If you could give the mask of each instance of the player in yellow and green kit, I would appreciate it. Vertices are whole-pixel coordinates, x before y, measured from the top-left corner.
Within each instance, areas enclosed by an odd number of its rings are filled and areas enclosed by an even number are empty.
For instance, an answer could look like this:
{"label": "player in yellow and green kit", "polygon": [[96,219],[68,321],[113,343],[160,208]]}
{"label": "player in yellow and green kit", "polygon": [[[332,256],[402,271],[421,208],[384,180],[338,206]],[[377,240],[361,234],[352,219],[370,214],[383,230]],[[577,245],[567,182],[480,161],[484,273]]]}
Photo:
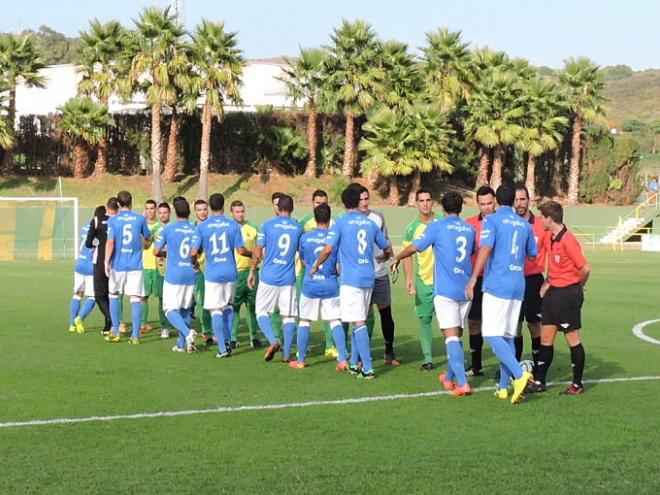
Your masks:
{"label": "player in yellow and green kit", "polygon": [[[303,227],[304,233],[311,232],[317,228],[317,224],[314,218],[313,210],[322,203],[329,204],[329,199],[327,193],[322,190],[315,190],[312,196],[312,212],[302,217],[299,222]],[[323,326],[325,341],[325,356],[336,358],[338,357],[338,352],[334,345],[333,335],[328,321],[324,321]],[[304,264],[297,258],[296,267],[296,285],[298,299],[300,294],[302,283],[305,273]],[[330,225],[331,227],[335,224],[331,219]]]}
{"label": "player in yellow and green kit", "polygon": [[159,320],[161,328],[161,334],[169,333],[167,329],[168,321],[162,309],[162,291],[164,279],[158,270],[156,258],[153,253],[153,242],[158,236],[164,225],[157,219],[157,205],[154,200],[150,199],[145,202],[144,209],[144,216],[147,222],[147,225],[151,233],[151,237],[146,248],[144,248],[142,253],[143,263],[144,287],[145,297],[142,298],[142,312],[140,330],[140,334],[150,333],[153,329],[148,323],[149,297],[157,298],[159,313]]}
{"label": "player in yellow and green kit", "polygon": [[[419,319],[420,325],[420,340],[423,356],[423,363],[420,369],[424,371],[431,371],[434,367],[432,359],[432,340],[433,336],[432,323],[434,312],[433,292],[434,256],[432,247],[416,254],[413,259],[407,257],[404,261],[404,270],[407,293],[415,296],[415,312]],[[416,193],[416,205],[419,213],[418,217],[409,224],[405,230],[403,237],[403,245],[404,249],[422,236],[428,225],[436,220],[442,219],[442,214],[434,214],[431,192],[425,189],[419,189]]]}
{"label": "player in yellow and green kit", "polygon": [[[246,319],[248,328],[248,333],[251,347],[256,348],[261,348],[261,341],[256,337],[257,323],[255,308],[257,285],[252,289],[248,288],[247,281],[250,268],[251,258],[235,253],[236,263],[238,274],[233,304],[233,309],[235,316],[233,321],[230,348],[235,348],[239,345],[238,336],[238,331],[240,319],[240,309],[243,304],[247,307],[247,315]],[[245,248],[252,252],[256,246],[256,238],[259,231],[258,225],[246,220],[245,215],[246,211],[244,203],[240,200],[236,200],[231,203],[230,209],[232,218],[241,225],[241,231]],[[258,283],[258,275],[255,271],[255,275]]]}

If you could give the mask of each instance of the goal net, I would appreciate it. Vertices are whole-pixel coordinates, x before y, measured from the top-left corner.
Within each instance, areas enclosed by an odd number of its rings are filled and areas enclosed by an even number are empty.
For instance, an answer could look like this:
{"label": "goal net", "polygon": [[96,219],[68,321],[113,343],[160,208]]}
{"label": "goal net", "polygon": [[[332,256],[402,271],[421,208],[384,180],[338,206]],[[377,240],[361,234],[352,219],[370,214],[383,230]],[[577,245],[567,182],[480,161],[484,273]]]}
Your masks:
{"label": "goal net", "polygon": [[0,197],[0,261],[29,260],[77,259],[80,243],[80,227],[78,197]]}

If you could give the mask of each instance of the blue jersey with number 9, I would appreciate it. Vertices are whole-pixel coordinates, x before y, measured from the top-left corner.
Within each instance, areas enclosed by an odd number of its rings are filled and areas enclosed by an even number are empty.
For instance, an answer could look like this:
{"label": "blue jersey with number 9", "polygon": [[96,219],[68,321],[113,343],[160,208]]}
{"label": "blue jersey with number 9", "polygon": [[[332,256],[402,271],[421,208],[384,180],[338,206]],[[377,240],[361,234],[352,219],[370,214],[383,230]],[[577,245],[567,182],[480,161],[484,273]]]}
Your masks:
{"label": "blue jersey with number 9", "polygon": [[160,234],[155,243],[155,247],[159,249],[167,249],[167,262],[165,274],[165,281],[174,285],[194,285],[196,280],[196,274],[193,267],[191,256],[192,242],[195,231],[195,227],[186,220],[180,220],[176,222],[168,224],[161,230]]}
{"label": "blue jersey with number 9", "polygon": [[109,219],[108,224],[107,238],[115,242],[111,260],[111,266],[114,271],[120,272],[137,271],[143,269],[142,252],[142,238],[149,239],[151,236],[146,220],[142,215],[129,211],[120,211]]}
{"label": "blue jersey with number 9", "polygon": [[300,238],[303,232],[303,227],[296,221],[286,216],[278,216],[263,224],[257,238],[257,245],[265,248],[265,254],[260,279],[267,284],[275,286],[287,286],[295,284],[295,258],[298,248]]}

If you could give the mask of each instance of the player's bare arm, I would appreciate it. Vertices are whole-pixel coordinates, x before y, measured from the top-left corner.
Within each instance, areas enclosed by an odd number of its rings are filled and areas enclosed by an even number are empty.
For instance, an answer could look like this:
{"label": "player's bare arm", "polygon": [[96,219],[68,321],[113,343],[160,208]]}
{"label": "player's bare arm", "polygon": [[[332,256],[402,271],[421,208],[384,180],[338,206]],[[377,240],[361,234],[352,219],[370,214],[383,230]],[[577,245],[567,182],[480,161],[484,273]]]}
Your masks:
{"label": "player's bare arm", "polygon": [[471,277],[466,287],[466,295],[469,299],[473,299],[474,293],[474,288],[477,282],[478,274],[482,273],[483,269],[484,268],[492,250],[492,247],[488,246],[480,246],[477,257],[473,268],[473,272]]}
{"label": "player's bare arm", "polygon": [[256,277],[255,273],[256,269],[262,258],[263,254],[263,246],[256,246],[254,251],[252,253],[252,258],[251,263],[250,270],[248,275],[247,284],[250,289],[253,289],[256,284]]}
{"label": "player's bare arm", "polygon": [[321,265],[326,261],[330,254],[334,250],[333,246],[325,246],[323,250],[320,253],[317,259],[313,265],[310,270],[310,275],[314,275],[318,270],[320,265]]}

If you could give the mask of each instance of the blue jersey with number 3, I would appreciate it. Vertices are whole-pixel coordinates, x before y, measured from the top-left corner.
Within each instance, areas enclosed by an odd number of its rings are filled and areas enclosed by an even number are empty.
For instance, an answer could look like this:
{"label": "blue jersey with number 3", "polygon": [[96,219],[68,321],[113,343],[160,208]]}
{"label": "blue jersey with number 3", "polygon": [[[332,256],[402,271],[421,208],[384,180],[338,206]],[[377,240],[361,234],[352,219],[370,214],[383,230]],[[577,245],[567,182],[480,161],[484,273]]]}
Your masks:
{"label": "blue jersey with number 3", "polygon": [[111,262],[112,269],[119,272],[143,270],[142,238],[149,239],[151,236],[146,220],[142,215],[129,211],[120,211],[108,220],[107,239],[115,241]]}
{"label": "blue jersey with number 3", "polygon": [[299,255],[305,266],[305,275],[302,282],[301,293],[307,297],[313,299],[323,299],[337,297],[339,294],[339,288],[337,276],[337,259],[336,250],[333,250],[327,259],[313,276],[310,275],[310,270],[326,244],[326,240],[329,233],[328,229],[317,228],[311,232],[304,234],[300,240]]}
{"label": "blue jersey with number 3", "polygon": [[374,222],[361,213],[354,211],[350,211],[338,219],[328,236],[327,244],[332,246],[338,253],[338,259],[341,267],[340,272],[340,284],[360,288],[373,288],[375,280],[374,253],[374,245],[385,250],[389,244],[382,231]]}
{"label": "blue jersey with number 3", "polygon": [[524,300],[525,279],[524,274],[524,261],[527,256],[536,256],[538,251],[536,241],[531,227],[528,221],[517,215],[510,206],[501,206],[495,213],[484,218],[479,246],[490,246],[492,250],[485,268],[483,283],[484,292],[503,299]]}
{"label": "blue jersey with number 3", "polygon": [[296,221],[287,216],[278,216],[263,224],[257,238],[257,245],[265,248],[264,261],[260,279],[267,284],[275,286],[286,286],[295,284],[295,257],[303,230],[302,226]]}
{"label": "blue jersey with number 3", "polygon": [[433,246],[435,260],[434,267],[434,296],[439,295],[457,301],[466,301],[465,289],[472,274],[472,267],[471,256],[473,252],[476,230],[466,222],[455,216],[449,216],[444,219],[432,222],[426,229],[421,238],[412,242],[419,252],[426,250],[429,246]]}
{"label": "blue jersey with number 3", "polygon": [[216,283],[233,282],[237,280],[237,271],[234,253],[234,249],[244,247],[240,224],[235,221],[224,216],[211,216],[204,222],[198,225],[192,243],[192,247],[198,250],[203,249],[206,258],[205,267],[205,280]]}
{"label": "blue jersey with number 3", "polygon": [[195,231],[195,227],[186,220],[180,220],[176,222],[168,224],[162,229],[158,238],[155,243],[155,247],[159,249],[167,249],[167,261],[165,275],[165,281],[174,285],[194,285],[196,280],[196,273],[194,270],[191,257],[191,245]]}

